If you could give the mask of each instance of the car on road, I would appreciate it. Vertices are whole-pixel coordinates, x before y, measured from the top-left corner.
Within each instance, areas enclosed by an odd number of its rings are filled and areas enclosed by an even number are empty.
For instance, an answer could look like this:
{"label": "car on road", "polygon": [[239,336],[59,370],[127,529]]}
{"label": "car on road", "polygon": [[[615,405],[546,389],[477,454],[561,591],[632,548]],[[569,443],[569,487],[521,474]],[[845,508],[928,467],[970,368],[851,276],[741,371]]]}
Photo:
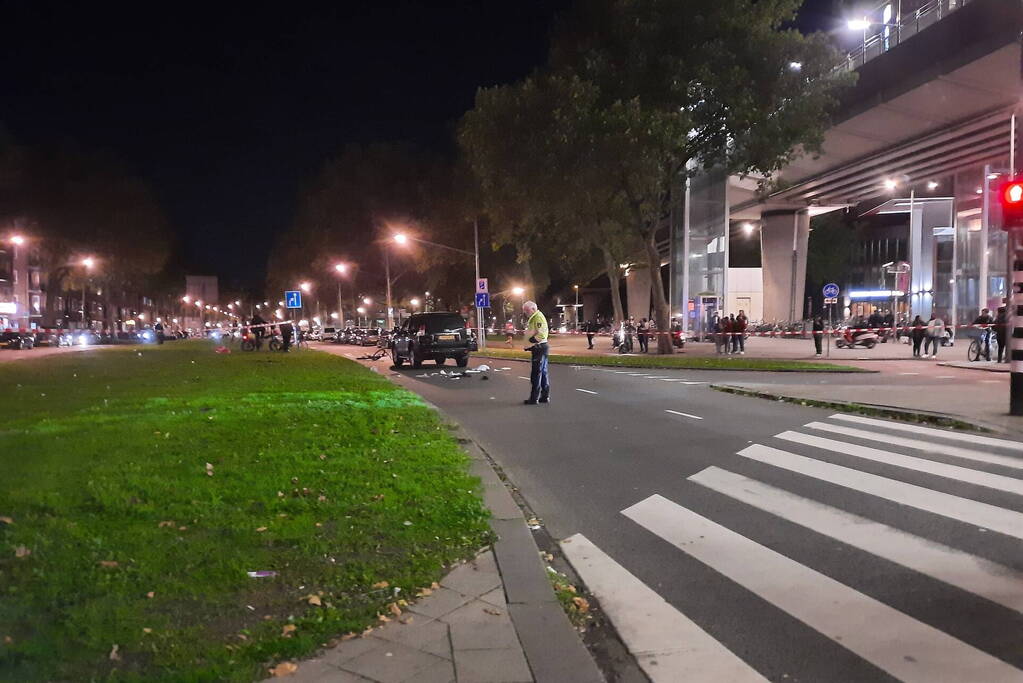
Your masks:
{"label": "car on road", "polygon": [[477,342],[471,330],[467,329],[465,318],[455,312],[431,312],[415,314],[408,318],[392,335],[390,345],[391,355],[395,366],[400,367],[407,361],[415,368],[420,368],[424,360],[433,360],[438,365],[443,365],[447,359],[454,359],[459,367],[467,367],[470,352],[476,350]]}
{"label": "car on road", "polygon": [[332,342],[336,339],[338,332],[337,327],[324,327],[320,335],[319,341],[326,342]]}
{"label": "car on road", "polygon": [[30,349],[34,347],[34,339],[33,335],[13,330],[9,330],[0,333],[0,345],[6,348],[15,350]]}
{"label": "car on road", "polygon": [[376,346],[381,338],[381,333],[380,328],[369,328],[364,330],[360,337],[359,344],[363,346]]}

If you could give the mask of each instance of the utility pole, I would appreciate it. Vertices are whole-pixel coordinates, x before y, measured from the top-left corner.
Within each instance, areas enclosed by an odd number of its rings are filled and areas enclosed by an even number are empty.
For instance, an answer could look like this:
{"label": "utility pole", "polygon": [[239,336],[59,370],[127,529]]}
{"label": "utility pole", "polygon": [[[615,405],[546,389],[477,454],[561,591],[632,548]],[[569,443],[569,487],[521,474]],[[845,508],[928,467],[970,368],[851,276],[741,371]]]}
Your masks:
{"label": "utility pole", "polygon": [[388,330],[393,330],[392,301],[391,281],[389,265],[389,254],[388,249],[385,245],[384,252],[386,289],[386,321]]}
{"label": "utility pole", "polygon": [[[478,234],[478,218],[474,218],[474,242],[475,270],[476,282],[480,281],[479,241]],[[477,306],[476,311],[478,334],[478,346],[481,350],[486,348],[486,339],[485,328],[481,313],[482,309]],[[475,297],[476,286],[474,282],[473,292]]]}

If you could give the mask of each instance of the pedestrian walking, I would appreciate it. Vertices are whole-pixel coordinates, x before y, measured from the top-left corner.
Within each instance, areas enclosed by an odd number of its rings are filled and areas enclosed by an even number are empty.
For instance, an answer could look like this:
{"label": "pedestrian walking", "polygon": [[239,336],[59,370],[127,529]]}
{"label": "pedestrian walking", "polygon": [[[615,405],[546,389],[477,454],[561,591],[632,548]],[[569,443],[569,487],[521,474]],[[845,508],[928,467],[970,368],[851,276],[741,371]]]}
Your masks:
{"label": "pedestrian walking", "polygon": [[812,325],[812,335],[815,347],[816,357],[822,357],[822,346],[824,331],[824,322],[822,316],[818,314],[813,318]]}
{"label": "pedestrian walking", "polygon": [[1009,354],[1006,346],[1007,336],[1006,334],[1008,321],[1006,307],[1002,306],[998,308],[995,320],[995,331],[997,344],[998,348],[997,353],[997,362],[1001,364],[1004,352],[1006,363],[1009,359]]}
{"label": "pedestrian walking", "polygon": [[912,341],[913,357],[919,358],[921,354],[921,345],[926,335],[926,324],[918,314],[912,322],[912,328],[910,332],[910,337]]}
{"label": "pedestrian walking", "polygon": [[733,354],[737,351],[740,355],[744,355],[745,351],[745,335],[748,325],[748,319],[743,310],[740,309],[738,314],[735,318],[735,322],[733,325],[734,340],[733,345]]}
{"label": "pedestrian walking", "polygon": [[[936,358],[939,345],[944,334],[945,328],[943,320],[932,313],[927,325],[927,337],[925,341],[924,352],[923,358],[931,357]],[[931,346],[933,346],[933,353],[928,355]]]}
{"label": "pedestrian walking", "polygon": [[586,323],[585,331],[587,337],[588,349],[592,350],[594,347],[593,341],[595,333],[597,332],[597,322],[592,320]]}
{"label": "pedestrian walking", "polygon": [[730,354],[732,345],[733,333],[733,325],[734,319],[726,315],[721,318],[722,340],[723,349],[725,354]]}
{"label": "pedestrian walking", "polygon": [[643,318],[639,323],[637,330],[637,334],[640,350],[643,354],[648,352],[649,336],[648,338],[649,330],[649,325],[647,319]]}
{"label": "pedestrian walking", "polygon": [[531,372],[530,376],[531,388],[530,397],[522,402],[527,405],[534,405],[538,403],[549,403],[550,388],[548,370],[549,353],[548,340],[548,323],[544,315],[533,301],[525,301],[522,308],[523,312],[528,318],[525,329],[531,346],[526,348],[531,354]]}

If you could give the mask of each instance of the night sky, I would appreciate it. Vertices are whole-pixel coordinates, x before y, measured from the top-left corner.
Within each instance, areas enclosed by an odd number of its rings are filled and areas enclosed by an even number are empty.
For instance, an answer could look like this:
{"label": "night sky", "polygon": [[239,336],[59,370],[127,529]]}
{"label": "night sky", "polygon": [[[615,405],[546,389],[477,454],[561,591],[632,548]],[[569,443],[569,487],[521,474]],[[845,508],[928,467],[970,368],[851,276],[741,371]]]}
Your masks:
{"label": "night sky", "polygon": [[[516,0],[469,2],[341,2],[329,9],[306,3],[172,3],[55,3],[0,0],[0,121],[18,142],[29,144],[64,143],[110,152],[153,186],[181,241],[176,263],[190,272],[210,272],[257,287],[263,282],[266,259],[275,232],[290,225],[300,186],[347,143],[398,140],[412,141],[441,153],[450,153],[452,126],[472,104],[476,87],[515,81],[543,62],[552,18],[569,4],[568,0]],[[838,20],[833,9],[840,0],[808,0],[801,27],[828,29]]]}

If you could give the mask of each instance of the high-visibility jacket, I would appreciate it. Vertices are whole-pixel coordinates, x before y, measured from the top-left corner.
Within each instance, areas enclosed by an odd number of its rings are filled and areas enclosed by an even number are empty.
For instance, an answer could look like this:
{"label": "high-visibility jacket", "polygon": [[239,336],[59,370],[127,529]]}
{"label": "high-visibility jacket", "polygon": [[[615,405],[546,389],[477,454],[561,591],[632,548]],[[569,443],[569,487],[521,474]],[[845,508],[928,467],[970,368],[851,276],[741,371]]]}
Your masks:
{"label": "high-visibility jacket", "polygon": [[546,318],[539,309],[531,315],[526,324],[526,332],[531,337],[535,337],[538,342],[545,342],[548,338],[548,324]]}

